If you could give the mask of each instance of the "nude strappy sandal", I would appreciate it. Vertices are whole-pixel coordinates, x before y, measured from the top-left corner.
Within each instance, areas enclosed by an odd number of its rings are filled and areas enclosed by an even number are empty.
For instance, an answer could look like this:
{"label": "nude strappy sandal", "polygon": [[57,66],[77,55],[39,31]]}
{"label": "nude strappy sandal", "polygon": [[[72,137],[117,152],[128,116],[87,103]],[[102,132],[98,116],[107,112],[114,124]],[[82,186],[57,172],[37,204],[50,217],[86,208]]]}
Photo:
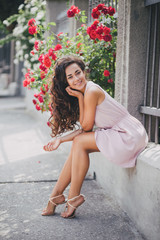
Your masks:
{"label": "nude strappy sandal", "polygon": [[[49,202],[53,205],[53,209],[52,212],[50,212],[48,213],[45,208],[44,211],[43,209],[42,216],[49,216],[54,214],[55,210],[58,205],[63,204],[67,202],[66,199],[66,195],[62,194],[51,198],[49,198],[49,200],[48,204]],[[63,202],[59,203],[56,203],[53,201],[59,197],[62,197],[60,196],[64,196],[65,200]]]}
{"label": "nude strappy sandal", "polygon": [[[85,202],[85,196],[82,194],[79,195],[67,200],[67,201],[64,212],[65,212],[65,211],[68,207],[69,205],[73,210],[73,211],[69,216],[65,217],[64,217],[61,215],[63,218],[67,218],[70,219],[75,217],[75,213],[77,208]],[[70,202],[80,197],[83,197],[83,202],[81,203],[77,206],[76,207],[71,204]]]}

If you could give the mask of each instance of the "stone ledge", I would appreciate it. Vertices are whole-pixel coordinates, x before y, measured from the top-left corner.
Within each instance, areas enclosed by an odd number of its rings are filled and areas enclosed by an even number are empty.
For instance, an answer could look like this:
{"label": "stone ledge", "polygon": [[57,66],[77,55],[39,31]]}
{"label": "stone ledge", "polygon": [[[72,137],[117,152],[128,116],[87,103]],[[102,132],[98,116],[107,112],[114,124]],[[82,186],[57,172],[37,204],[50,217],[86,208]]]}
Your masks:
{"label": "stone ledge", "polygon": [[97,153],[91,154],[91,163],[90,168],[91,174],[96,173],[96,177],[97,181],[103,188],[105,192],[111,196],[118,202],[120,206],[128,215],[134,222],[141,233],[148,239],[156,240],[159,239],[160,225],[160,216],[159,212],[160,206],[160,189],[159,185],[160,179],[160,146],[153,143],[149,143],[147,148],[138,156],[136,167],[127,169],[124,169],[120,167],[115,165],[107,160],[101,153]]}
{"label": "stone ledge", "polygon": [[[149,143],[147,147],[143,152],[143,153],[139,155],[138,159],[140,162],[140,160],[153,167],[160,169],[160,145],[158,144],[153,143]],[[152,158],[152,162],[151,160]]]}

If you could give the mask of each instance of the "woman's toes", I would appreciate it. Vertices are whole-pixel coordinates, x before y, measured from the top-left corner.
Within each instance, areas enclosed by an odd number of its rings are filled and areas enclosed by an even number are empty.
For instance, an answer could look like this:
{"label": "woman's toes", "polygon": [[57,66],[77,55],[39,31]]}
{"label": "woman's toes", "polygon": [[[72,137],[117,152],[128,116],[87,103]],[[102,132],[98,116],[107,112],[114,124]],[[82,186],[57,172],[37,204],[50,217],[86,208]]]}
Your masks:
{"label": "woman's toes", "polygon": [[68,215],[66,212],[62,212],[61,215],[61,217],[65,218],[69,216]]}

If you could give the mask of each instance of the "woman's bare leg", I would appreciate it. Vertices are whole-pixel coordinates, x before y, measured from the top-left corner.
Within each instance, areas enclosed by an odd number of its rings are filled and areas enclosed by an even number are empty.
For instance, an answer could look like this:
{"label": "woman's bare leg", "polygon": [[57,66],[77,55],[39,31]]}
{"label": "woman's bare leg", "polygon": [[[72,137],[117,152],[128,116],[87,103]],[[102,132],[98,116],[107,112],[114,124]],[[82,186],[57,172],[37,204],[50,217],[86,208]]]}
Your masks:
{"label": "woman's bare leg", "polygon": [[[53,189],[51,194],[50,197],[51,198],[62,194],[65,189],[69,184],[71,180],[71,173],[72,155],[72,147],[71,150],[67,160],[66,161],[63,167],[57,182]],[[43,210],[42,215],[48,215],[48,214],[53,212],[53,209],[54,207],[52,203],[48,202],[48,203],[47,207]],[[64,201],[64,196],[62,196],[54,200],[55,203],[58,204]]]}
{"label": "woman's bare leg", "polygon": [[66,187],[70,184],[71,178],[71,172],[72,156],[72,148],[70,152],[70,153],[68,157],[68,158],[64,164],[64,165],[60,174],[58,180],[55,185],[51,194],[51,196],[54,196],[62,194]]}
{"label": "woman's bare leg", "polygon": [[[68,199],[70,199],[80,194],[81,187],[89,167],[89,153],[94,152],[98,152],[99,150],[96,145],[95,139],[94,132],[89,132],[87,133],[83,133],[79,135],[74,139],[72,149],[72,159],[71,164],[72,162],[71,171],[71,185],[70,187]],[[69,207],[68,205],[67,211],[60,214],[64,217],[68,217],[73,212],[73,208]],[[80,205],[81,201],[83,201],[83,199],[78,199],[73,202],[72,201],[72,205],[76,206]]]}

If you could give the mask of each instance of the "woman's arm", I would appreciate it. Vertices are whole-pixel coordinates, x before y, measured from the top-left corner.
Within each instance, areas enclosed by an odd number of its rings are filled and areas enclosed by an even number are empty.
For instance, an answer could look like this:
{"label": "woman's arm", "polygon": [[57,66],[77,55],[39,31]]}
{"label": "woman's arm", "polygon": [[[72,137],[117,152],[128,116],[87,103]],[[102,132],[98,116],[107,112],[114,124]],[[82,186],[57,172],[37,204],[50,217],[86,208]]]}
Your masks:
{"label": "woman's arm", "polygon": [[43,147],[44,150],[47,151],[52,151],[57,149],[61,143],[69,141],[73,141],[74,138],[78,135],[82,133],[84,131],[81,129],[79,129],[69,134],[62,137],[55,138],[48,143],[48,144]]}
{"label": "woman's arm", "polygon": [[84,115],[84,98],[83,94],[81,94],[78,96],[79,106],[79,121],[81,125],[82,126]]}
{"label": "woman's arm", "polygon": [[82,133],[84,131],[81,129],[79,129],[71,133],[59,138],[61,143],[70,141],[74,141],[72,140],[78,135]]}
{"label": "woman's arm", "polygon": [[66,90],[67,91],[69,95],[77,97],[79,102],[79,115],[80,113],[79,121],[84,131],[92,131],[93,125],[94,127],[95,117],[96,107],[98,104],[100,99],[103,97],[104,93],[96,87],[93,87],[86,92],[85,96],[80,92],[72,89],[69,87],[67,87]]}
{"label": "woman's arm", "polygon": [[79,120],[82,127],[84,131],[92,131],[93,125],[94,127],[96,109],[97,105],[98,105],[104,100],[105,96],[105,95],[102,90],[95,86],[93,86],[86,91],[85,96],[79,91],[74,90],[69,87],[66,88],[66,92],[67,91],[69,95],[77,97],[79,102],[79,113],[80,115]]}

